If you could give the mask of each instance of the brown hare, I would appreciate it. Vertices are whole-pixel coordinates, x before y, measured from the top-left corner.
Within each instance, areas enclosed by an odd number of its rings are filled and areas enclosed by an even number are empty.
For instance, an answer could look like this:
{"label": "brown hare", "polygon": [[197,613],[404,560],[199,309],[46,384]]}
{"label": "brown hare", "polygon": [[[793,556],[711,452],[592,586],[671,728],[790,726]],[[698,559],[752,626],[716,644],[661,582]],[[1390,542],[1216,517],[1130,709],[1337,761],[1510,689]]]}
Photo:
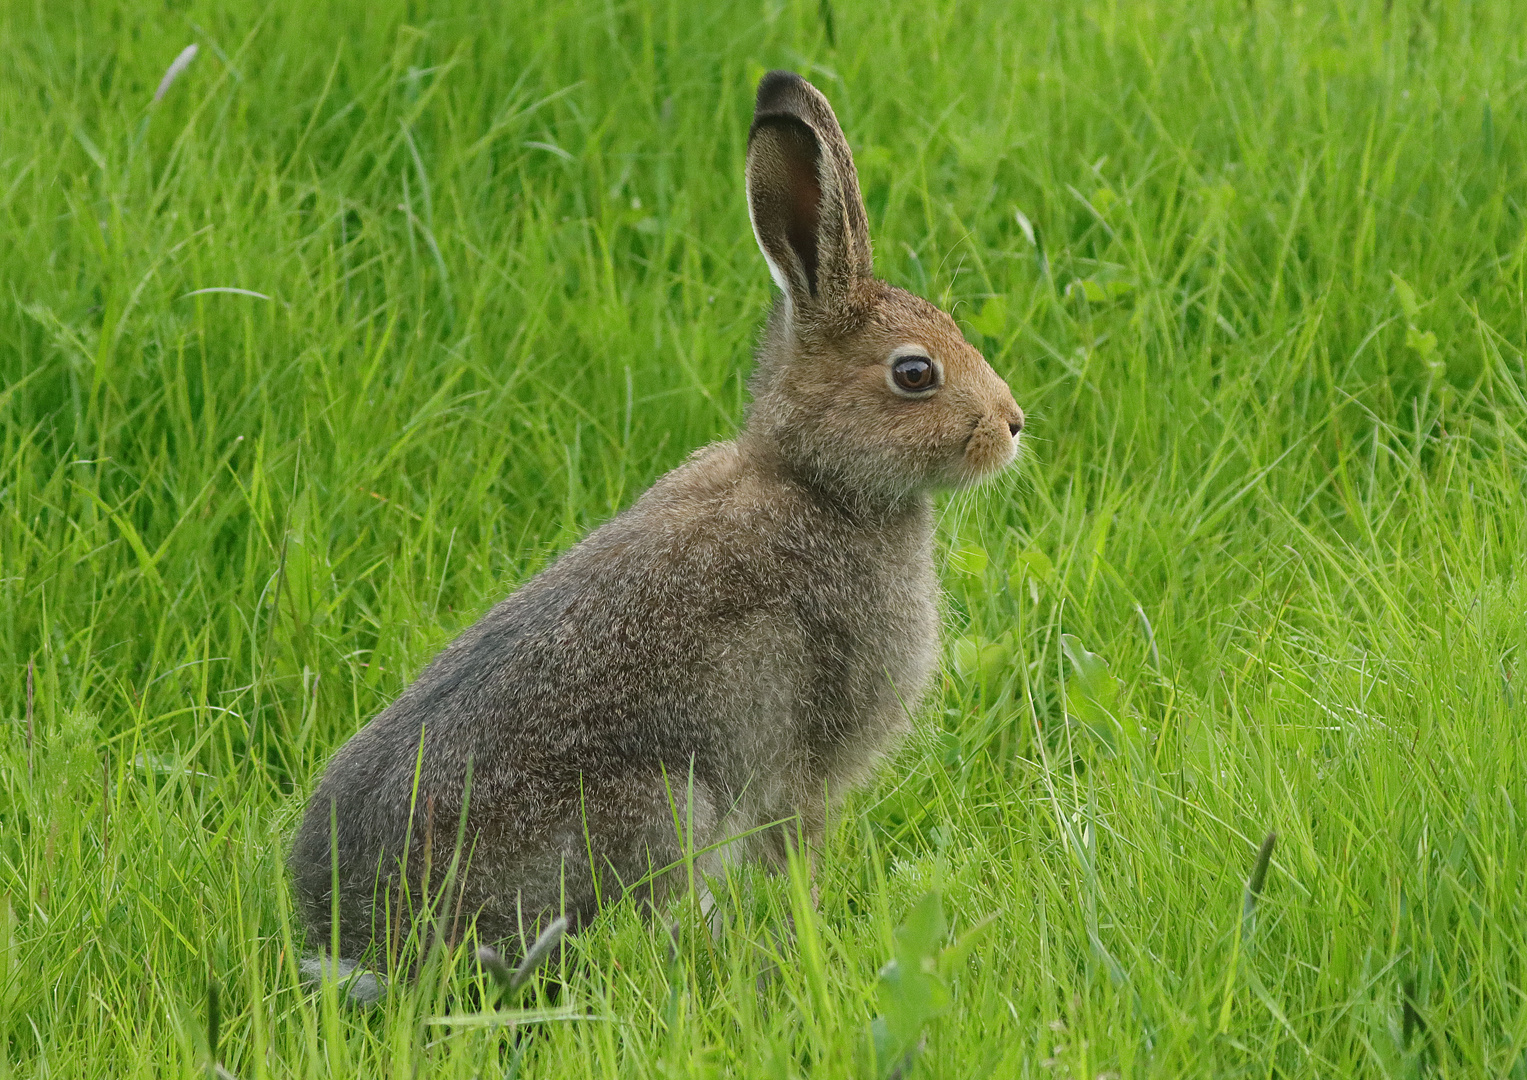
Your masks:
{"label": "brown hare", "polygon": [[745,164],[747,199],[754,234],[780,292],[755,362],[751,408],[739,437],[704,448],[458,636],[389,707],[337,751],[310,800],[288,862],[312,945],[328,950],[337,911],[339,956],[357,961],[409,930],[429,900],[447,937],[458,938],[474,923],[479,940],[517,950],[558,915],[575,928],[627,891],[656,904],[686,877],[661,871],[708,847],[700,862],[752,858],[779,866],[795,837],[818,840],[834,802],[868,775],[909,724],[938,658],[939,617],[931,491],[989,477],[1013,462],[1024,417],[1006,385],[939,308],[873,277],[866,216],[849,147],[826,99],[800,76],[775,70],[760,80]]}

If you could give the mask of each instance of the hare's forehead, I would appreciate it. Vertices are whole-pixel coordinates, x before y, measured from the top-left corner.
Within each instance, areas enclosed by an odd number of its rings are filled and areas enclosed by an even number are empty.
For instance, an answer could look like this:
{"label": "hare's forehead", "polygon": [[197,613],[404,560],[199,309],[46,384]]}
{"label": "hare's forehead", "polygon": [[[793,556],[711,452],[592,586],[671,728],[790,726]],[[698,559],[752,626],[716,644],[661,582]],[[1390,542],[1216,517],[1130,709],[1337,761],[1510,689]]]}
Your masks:
{"label": "hare's forehead", "polygon": [[945,312],[924,300],[897,289],[890,302],[878,305],[875,314],[867,323],[862,339],[865,345],[878,351],[890,352],[916,346],[929,352],[947,355],[961,354],[969,348],[956,324]]}

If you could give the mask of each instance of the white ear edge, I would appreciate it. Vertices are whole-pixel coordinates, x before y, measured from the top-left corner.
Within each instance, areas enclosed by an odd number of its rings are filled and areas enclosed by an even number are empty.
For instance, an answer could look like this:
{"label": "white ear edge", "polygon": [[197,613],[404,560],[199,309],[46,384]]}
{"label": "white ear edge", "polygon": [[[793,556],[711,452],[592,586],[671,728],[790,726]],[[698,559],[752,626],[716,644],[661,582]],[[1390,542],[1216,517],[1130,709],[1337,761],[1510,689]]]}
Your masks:
{"label": "white ear edge", "polygon": [[757,244],[766,262],[771,277],[783,295],[788,309],[791,302],[788,280],[782,269],[769,253],[762,240],[754,214],[750,183],[745,178],[745,195],[750,224]]}

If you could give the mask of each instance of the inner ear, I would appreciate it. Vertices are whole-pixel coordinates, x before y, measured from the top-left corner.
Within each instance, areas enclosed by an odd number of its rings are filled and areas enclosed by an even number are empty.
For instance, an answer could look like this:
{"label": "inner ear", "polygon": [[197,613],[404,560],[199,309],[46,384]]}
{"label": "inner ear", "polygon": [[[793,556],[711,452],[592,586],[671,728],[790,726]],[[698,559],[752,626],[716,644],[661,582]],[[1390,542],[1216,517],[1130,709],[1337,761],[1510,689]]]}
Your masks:
{"label": "inner ear", "polygon": [[769,117],[765,122],[774,133],[781,159],[779,174],[782,189],[777,194],[782,199],[786,241],[796,256],[804,272],[810,294],[815,297],[818,291],[818,245],[822,191],[819,173],[820,147],[814,133],[805,123],[793,117]]}

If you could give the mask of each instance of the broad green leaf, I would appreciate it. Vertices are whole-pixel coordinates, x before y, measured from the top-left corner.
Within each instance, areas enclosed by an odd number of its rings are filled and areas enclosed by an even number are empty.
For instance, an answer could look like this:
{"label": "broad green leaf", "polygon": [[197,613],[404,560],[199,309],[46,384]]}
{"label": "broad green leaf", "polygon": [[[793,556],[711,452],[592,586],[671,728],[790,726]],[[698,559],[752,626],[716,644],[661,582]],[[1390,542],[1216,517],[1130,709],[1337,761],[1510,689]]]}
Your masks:
{"label": "broad green leaf", "polygon": [[978,545],[967,543],[950,552],[949,567],[957,572],[969,576],[978,576],[983,573],[989,562],[988,552]]}
{"label": "broad green leaf", "polygon": [[995,925],[999,913],[994,912],[986,916],[970,928],[940,954],[938,961],[938,973],[946,979],[960,970],[974,949]]}
{"label": "broad green leaf", "polygon": [[1010,576],[1010,585],[1016,588],[1027,574],[1044,582],[1048,582],[1054,578],[1054,568],[1050,559],[1042,550],[1030,549],[1015,556],[1015,566]]}
{"label": "broad green leaf", "polygon": [[1080,295],[1090,303],[1101,303],[1107,298],[1107,292],[1103,285],[1094,279],[1077,279],[1068,284],[1066,290],[1066,296]]}
{"label": "broad green leaf", "polygon": [[894,934],[897,960],[908,969],[929,970],[935,954],[941,947],[947,934],[947,923],[943,912],[941,897],[937,891],[930,891],[918,900]]}
{"label": "broad green leaf", "polygon": [[1436,351],[1438,342],[1435,332],[1431,331],[1420,332],[1415,326],[1409,326],[1406,332],[1406,345],[1418,353],[1423,360],[1429,360]]}
{"label": "broad green leaf", "polygon": [[1066,708],[1068,713],[1082,724],[1087,731],[1111,750],[1117,749],[1119,726],[1118,715],[1119,682],[1109,673],[1105,660],[1086,649],[1074,635],[1062,634],[1061,641],[1073,673],[1066,683]]}
{"label": "broad green leaf", "polygon": [[1119,279],[1103,281],[1093,277],[1073,280],[1066,288],[1066,296],[1082,295],[1091,304],[1103,303],[1109,300],[1116,299],[1129,295],[1134,291],[1135,285],[1131,281]]}
{"label": "broad green leaf", "polygon": [[1099,688],[1107,677],[1107,663],[1103,658],[1087,650],[1076,636],[1071,634],[1061,634],[1061,640],[1063,649],[1076,675],[1091,692]]}
{"label": "broad green leaf", "polygon": [[1012,659],[1013,645],[1007,640],[987,641],[970,637],[963,637],[955,640],[951,650],[956,672],[963,678],[991,682],[999,678]]}
{"label": "broad green leaf", "polygon": [[984,336],[995,338],[1001,337],[1008,327],[1008,304],[1006,296],[994,296],[985,301],[979,313],[968,321],[973,329]]}
{"label": "broad green leaf", "polygon": [[1406,281],[1397,274],[1391,271],[1391,277],[1395,292],[1399,300],[1407,321],[1414,323],[1420,313],[1420,305],[1417,300],[1414,290]]}

